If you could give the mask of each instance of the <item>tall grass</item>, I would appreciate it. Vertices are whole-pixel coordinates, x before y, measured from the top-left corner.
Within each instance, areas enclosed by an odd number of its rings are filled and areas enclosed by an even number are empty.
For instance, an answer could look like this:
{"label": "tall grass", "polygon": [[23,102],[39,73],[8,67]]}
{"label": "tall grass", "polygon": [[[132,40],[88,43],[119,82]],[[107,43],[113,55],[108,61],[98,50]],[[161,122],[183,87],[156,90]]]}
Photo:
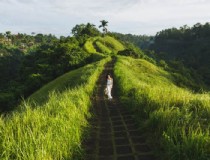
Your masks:
{"label": "tall grass", "polygon": [[96,49],[94,48],[93,43],[94,42],[96,38],[90,38],[85,42],[84,47],[84,49],[89,53],[97,53]]}
{"label": "tall grass", "polygon": [[114,38],[109,36],[104,36],[106,37],[100,37],[99,36],[98,41],[104,44],[105,42],[105,46],[107,46],[113,53],[117,53],[117,52],[125,49],[125,48],[119,41]]}
{"label": "tall grass", "polygon": [[95,41],[94,43],[97,48],[97,50],[101,53],[109,55],[112,53],[111,49],[108,47],[103,43],[99,41]]}
{"label": "tall grass", "polygon": [[89,53],[101,53],[110,55],[111,54],[117,54],[117,52],[125,49],[123,45],[119,41],[114,38],[109,36],[104,36],[106,37],[92,37],[88,39],[84,45],[84,49]]}
{"label": "tall grass", "polygon": [[136,117],[141,125],[147,128],[147,132],[151,133],[153,138],[153,142],[156,142],[157,147],[162,151],[161,159],[180,160],[205,160],[210,159],[210,137],[209,133],[210,125],[209,123],[210,119],[210,93],[197,94],[193,93],[189,90],[177,87],[173,82],[173,78],[171,74],[144,60],[140,59],[136,60],[131,58],[122,57],[118,57],[114,70],[117,82],[119,94],[123,102],[129,104],[131,110],[132,110],[136,113]]}
{"label": "tall grass", "polygon": [[[97,80],[103,69],[104,64],[110,60],[110,58],[108,58],[86,66],[77,70],[68,73],[52,82],[30,97],[29,101],[24,101],[20,107],[21,109],[10,114],[5,117],[0,117],[0,159],[5,160],[13,159],[22,160],[51,160],[58,159],[82,159],[82,154],[81,141],[82,141],[87,125],[86,117],[90,116],[89,109],[91,105],[90,97],[92,94]],[[44,97],[44,103],[39,104],[39,100],[43,101],[42,97]],[[81,79],[77,77],[81,75]]]}

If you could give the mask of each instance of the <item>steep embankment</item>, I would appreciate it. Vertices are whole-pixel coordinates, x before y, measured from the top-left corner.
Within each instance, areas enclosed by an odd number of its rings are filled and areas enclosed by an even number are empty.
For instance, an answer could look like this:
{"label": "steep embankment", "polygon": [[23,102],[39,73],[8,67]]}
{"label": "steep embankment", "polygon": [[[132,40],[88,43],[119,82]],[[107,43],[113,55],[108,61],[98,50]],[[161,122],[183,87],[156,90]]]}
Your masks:
{"label": "steep embankment", "polygon": [[201,160],[205,160],[209,159],[210,152],[208,147],[210,144],[209,130],[210,126],[208,122],[210,121],[210,96],[208,93],[198,94],[193,93],[189,90],[178,87],[175,85],[173,76],[169,73],[145,60],[139,59],[134,59],[126,57],[118,57],[114,70],[116,83],[118,86],[118,93],[123,104],[136,113],[136,119],[140,125],[149,136],[156,150],[158,147],[162,154],[160,159],[166,159],[175,160],[180,159]]}
{"label": "steep embankment", "polygon": [[104,67],[104,64],[110,60],[110,58],[105,59],[70,72],[62,76],[51,82],[32,95],[29,99],[29,102],[25,102],[19,107],[22,108],[5,117],[0,117],[0,159],[5,160],[12,159],[23,160],[34,159],[38,160],[57,159],[77,159],[81,158],[82,151],[80,146],[85,132],[85,128],[87,125],[86,117],[90,115],[89,108],[91,104],[90,97],[92,94],[97,80]]}

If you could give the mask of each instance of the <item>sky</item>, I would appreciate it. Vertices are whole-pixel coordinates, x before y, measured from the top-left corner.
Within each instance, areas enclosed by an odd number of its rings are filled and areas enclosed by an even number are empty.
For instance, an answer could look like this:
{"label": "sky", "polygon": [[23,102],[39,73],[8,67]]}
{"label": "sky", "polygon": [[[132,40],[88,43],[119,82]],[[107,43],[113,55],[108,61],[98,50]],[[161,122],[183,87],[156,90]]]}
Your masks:
{"label": "sky", "polygon": [[13,33],[25,33],[30,34],[33,32],[37,33],[50,34],[50,33],[57,36],[67,36],[71,35],[71,29],[77,24],[85,24],[89,22],[98,26],[100,25],[100,21],[104,20],[108,21],[108,30],[112,32],[117,32],[127,34],[129,33],[139,35],[154,35],[161,30],[174,27],[178,28],[184,25],[192,26],[198,22],[202,24],[210,21],[210,0],[0,0],[0,33],[4,33],[9,30]]}

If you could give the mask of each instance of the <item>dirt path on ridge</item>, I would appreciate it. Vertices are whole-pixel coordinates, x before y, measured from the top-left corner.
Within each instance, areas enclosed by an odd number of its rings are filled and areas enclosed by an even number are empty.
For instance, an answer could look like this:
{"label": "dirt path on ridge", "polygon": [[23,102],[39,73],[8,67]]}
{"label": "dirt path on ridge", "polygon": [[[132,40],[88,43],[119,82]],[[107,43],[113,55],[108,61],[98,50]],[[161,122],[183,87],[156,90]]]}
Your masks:
{"label": "dirt path on ridge", "polygon": [[144,134],[140,131],[139,131],[137,126],[133,118],[133,114],[128,111],[127,109],[122,107],[119,102],[115,95],[116,91],[116,87],[114,83],[112,94],[113,94],[113,100],[109,102],[104,94],[104,89],[106,85],[106,74],[109,73],[113,74],[114,59],[113,61],[107,64],[102,74],[101,74],[97,83],[96,97],[95,97],[93,110],[94,116],[90,121],[92,126],[92,130],[89,139],[85,141],[85,144],[84,144],[86,152],[85,160],[155,160],[152,151],[146,143]]}

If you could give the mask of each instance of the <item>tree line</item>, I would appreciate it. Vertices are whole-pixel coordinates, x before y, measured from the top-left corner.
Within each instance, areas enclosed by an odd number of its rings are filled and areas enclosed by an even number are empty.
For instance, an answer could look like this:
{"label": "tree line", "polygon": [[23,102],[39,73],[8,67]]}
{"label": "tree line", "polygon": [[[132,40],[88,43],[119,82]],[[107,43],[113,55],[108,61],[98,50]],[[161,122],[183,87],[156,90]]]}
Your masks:
{"label": "tree line", "polygon": [[198,23],[191,27],[185,25],[179,28],[172,28],[164,30],[158,32],[154,38],[154,43],[149,46],[149,50],[154,50],[156,54],[152,54],[155,58],[164,60],[168,63],[178,68],[186,67],[196,74],[196,78],[201,80],[206,85],[210,86],[210,44],[209,46],[210,38],[210,23],[203,24]]}

